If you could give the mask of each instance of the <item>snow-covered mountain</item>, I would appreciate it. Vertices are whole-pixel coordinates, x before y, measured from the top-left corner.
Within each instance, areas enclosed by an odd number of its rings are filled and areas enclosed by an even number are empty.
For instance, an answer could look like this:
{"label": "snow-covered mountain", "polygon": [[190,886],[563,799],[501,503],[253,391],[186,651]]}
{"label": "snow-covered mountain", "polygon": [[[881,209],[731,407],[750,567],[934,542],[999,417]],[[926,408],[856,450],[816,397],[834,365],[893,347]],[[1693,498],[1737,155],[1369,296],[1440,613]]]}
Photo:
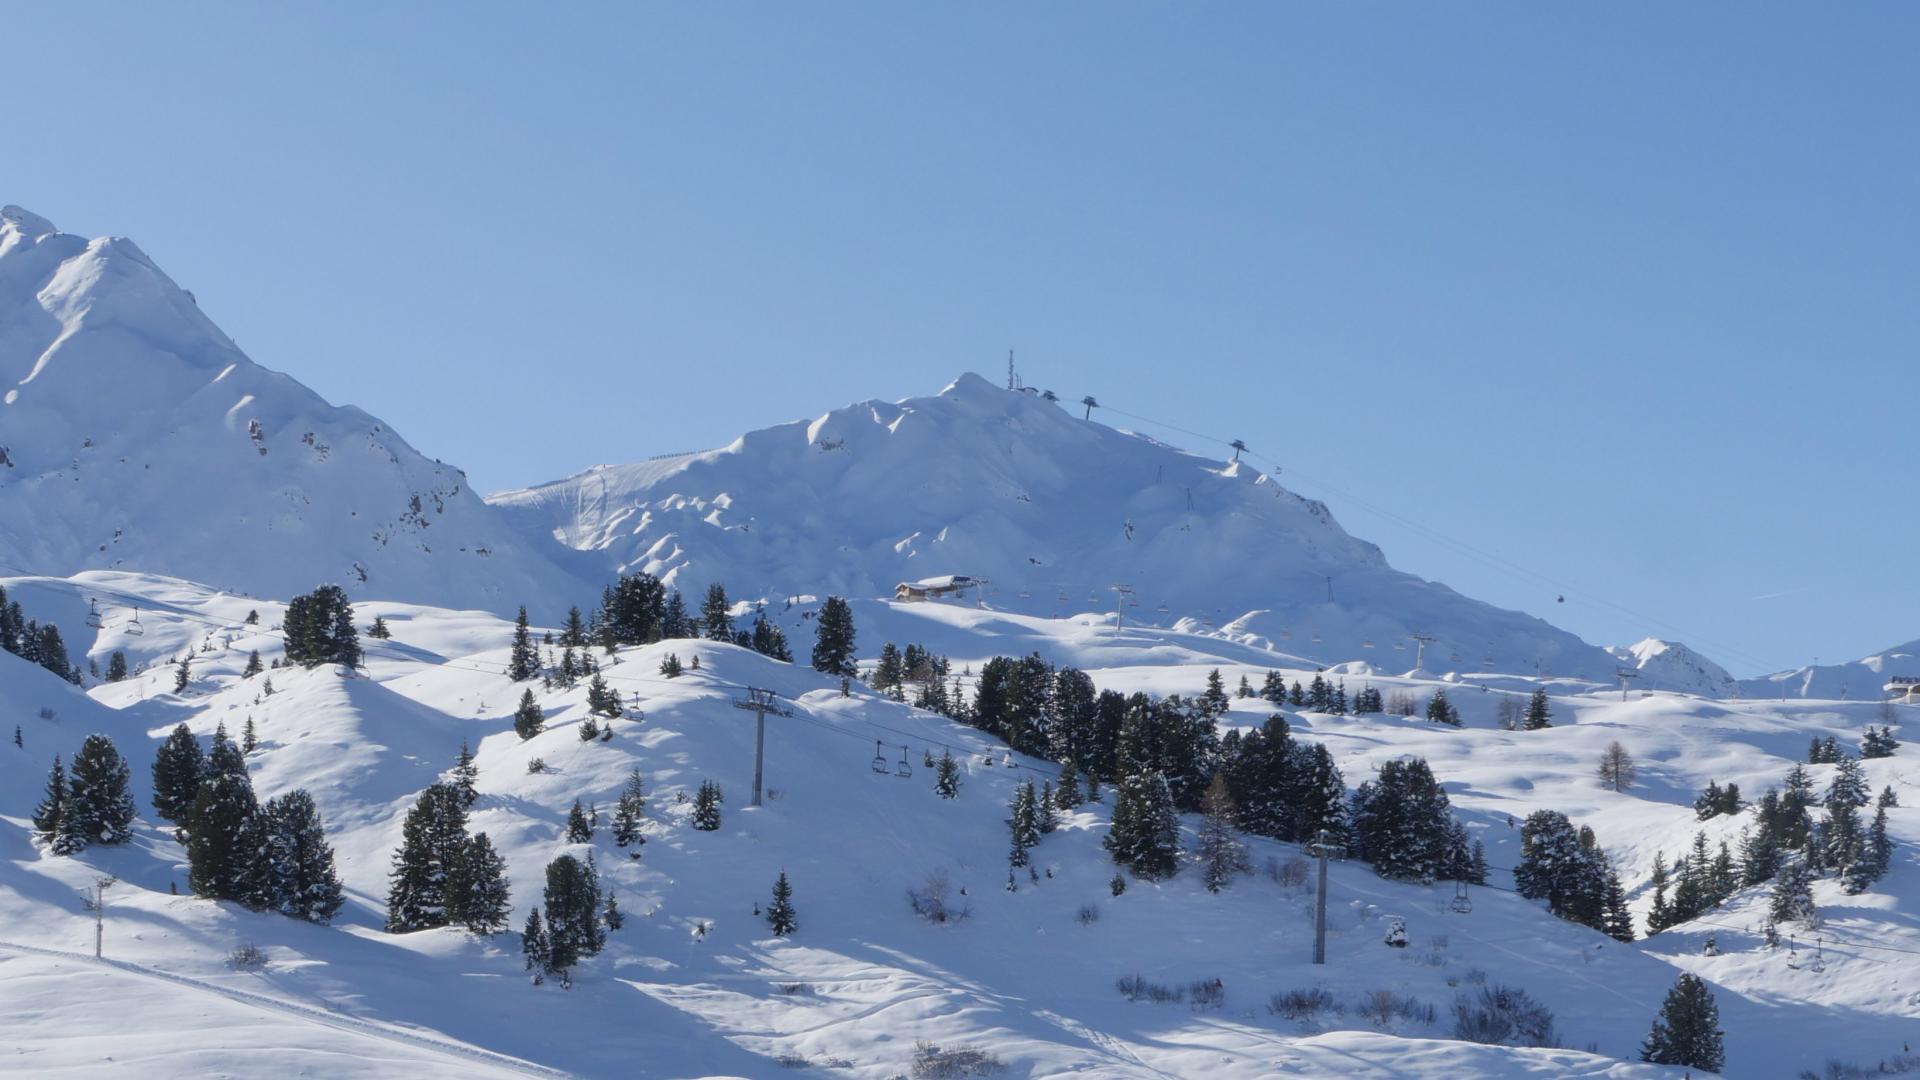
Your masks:
{"label": "snow-covered mountain", "polygon": [[1730,696],[1737,682],[1723,667],[1683,644],[1649,637],[1631,646],[1612,646],[1608,651],[1619,660],[1622,666],[1639,672],[1639,685],[1717,697]]}
{"label": "snow-covered mountain", "polygon": [[936,396],[851,405],[818,417],[751,432],[722,449],[592,469],[562,481],[488,497],[532,539],[549,537],[602,558],[605,571],[645,570],[695,592],[719,580],[734,599],[834,593],[858,597],[892,595],[898,583],[955,574],[986,581],[959,599],[1004,610],[1054,616],[1115,609],[1115,585],[1130,587],[1126,620],[1172,626],[1178,620],[1330,663],[1367,659],[1385,671],[1413,668],[1412,633],[1433,635],[1425,659],[1428,670],[1505,670],[1602,678],[1615,668],[1612,656],[1534,617],[1493,607],[1390,567],[1378,548],[1345,532],[1322,503],[1302,498],[1249,464],[1213,460],[1086,419],[1032,393],[1004,389],[968,373]]}
{"label": "snow-covered mountain", "polygon": [[471,491],[462,472],[421,455],[385,423],[355,408],[332,406],[293,379],[254,364],[132,240],[70,236],[32,213],[10,205],[0,211],[0,506],[0,572],[71,573],[84,569],[129,568],[174,575],[236,591],[283,597],[335,580],[354,593],[502,612],[539,597],[590,593],[556,564],[549,545],[526,545]]}
{"label": "snow-covered mountain", "polygon": [[1739,681],[1739,691],[1744,696],[1758,698],[1808,698],[1869,700],[1881,697],[1888,679],[1893,676],[1920,677],[1920,639],[1890,647],[1870,656],[1840,664],[1813,664]]}

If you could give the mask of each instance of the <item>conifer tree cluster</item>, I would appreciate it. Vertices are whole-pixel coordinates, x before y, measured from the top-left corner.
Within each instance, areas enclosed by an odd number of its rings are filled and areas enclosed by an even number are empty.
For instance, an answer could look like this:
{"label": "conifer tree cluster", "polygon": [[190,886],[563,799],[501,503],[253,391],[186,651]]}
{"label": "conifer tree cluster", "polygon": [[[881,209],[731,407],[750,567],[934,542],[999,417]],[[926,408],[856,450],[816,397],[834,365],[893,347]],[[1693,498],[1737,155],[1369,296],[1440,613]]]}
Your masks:
{"label": "conifer tree cluster", "polygon": [[1139,877],[1150,880],[1173,876],[1177,869],[1179,852],[1178,821],[1170,787],[1165,777],[1155,771],[1148,770],[1131,774],[1120,782],[1115,798],[1111,827],[1103,843],[1115,861]]}
{"label": "conifer tree cluster", "polygon": [[580,961],[597,954],[605,947],[605,928],[618,928],[618,909],[610,904],[603,911],[597,873],[590,856],[583,861],[567,853],[548,863],[542,907],[531,911],[522,938],[526,965],[537,985],[549,977],[557,977],[563,987],[571,987],[571,971]]}
{"label": "conifer tree cluster", "polygon": [[[639,770],[633,769],[623,787],[614,811],[612,833],[616,846],[636,849],[645,844],[646,840],[643,830],[646,803],[643,778]],[[639,858],[639,852],[635,850],[629,853],[634,858]]]}
{"label": "conifer tree cluster", "polygon": [[477,934],[495,934],[506,928],[510,905],[504,858],[497,853],[485,833],[467,834],[467,801],[458,782],[440,782],[425,788],[404,821],[401,846],[395,853],[389,880],[387,930],[397,933],[457,925]]}
{"label": "conifer tree cluster", "polygon": [[1720,815],[1731,815],[1739,813],[1744,806],[1737,784],[1729,783],[1724,789],[1714,781],[1710,781],[1708,786],[1692,805],[1698,819],[1704,821]]}
{"label": "conifer tree cluster", "polygon": [[1040,802],[1031,779],[1016,788],[1007,823],[1010,835],[1009,866],[1015,868],[1026,867],[1031,862],[1027,852],[1039,843],[1041,834],[1041,813]]}
{"label": "conifer tree cluster", "polygon": [[1563,813],[1543,809],[1530,814],[1521,828],[1522,853],[1514,874],[1516,889],[1525,898],[1546,900],[1554,915],[1595,928],[1625,942],[1634,939],[1632,918],[1627,909],[1621,881],[1591,829],[1584,826],[1576,830]]}
{"label": "conifer tree cluster", "polygon": [[1462,719],[1458,710],[1447,698],[1444,690],[1436,690],[1426,706],[1425,715],[1429,721],[1455,727],[1462,726]]}
{"label": "conifer tree cluster", "polygon": [[362,652],[353,618],[353,610],[344,590],[339,585],[318,586],[312,593],[296,597],[290,602],[283,623],[286,656],[289,662],[310,668],[332,663],[358,668],[362,660]]}
{"label": "conifer tree cluster", "polygon": [[1429,882],[1442,878],[1467,879],[1471,873],[1471,849],[1463,846],[1463,833],[1455,829],[1449,801],[1424,759],[1413,757],[1384,762],[1375,778],[1362,784],[1352,798],[1352,852],[1370,862],[1378,874],[1388,878]]}
{"label": "conifer tree cluster", "polygon": [[115,846],[130,839],[135,810],[129,787],[130,769],[110,739],[99,734],[87,736],[67,767],[55,756],[43,799],[33,814],[34,834],[57,855],[73,855],[94,845]]}
{"label": "conifer tree cluster", "polygon": [[[68,649],[57,626],[51,623],[41,624],[25,615],[18,601],[8,600],[5,588],[0,588],[0,649],[40,666],[75,685],[80,685],[83,680],[82,669],[71,661]],[[121,678],[125,678],[125,659],[120,656]]]}
{"label": "conifer tree cluster", "polygon": [[1895,753],[1900,745],[1890,725],[1876,728],[1870,725],[1863,739],[1860,750],[1860,757],[1868,760],[1890,757]]}
{"label": "conifer tree cluster", "polygon": [[308,792],[298,788],[261,805],[255,796],[242,749],[230,740],[223,725],[215,730],[210,751],[204,754],[184,723],[174,728],[157,753],[152,769],[155,812],[176,825],[188,853],[188,884],[196,896],[228,900],[316,923],[328,923],[345,899],[320,811]]}
{"label": "conifer tree cluster", "polygon": [[1324,745],[1294,740],[1286,719],[1275,713],[1258,729],[1231,732],[1220,742],[1220,772],[1235,810],[1235,824],[1244,832],[1291,842],[1311,842],[1325,830],[1331,843],[1345,844],[1349,838],[1348,797],[1341,773]]}

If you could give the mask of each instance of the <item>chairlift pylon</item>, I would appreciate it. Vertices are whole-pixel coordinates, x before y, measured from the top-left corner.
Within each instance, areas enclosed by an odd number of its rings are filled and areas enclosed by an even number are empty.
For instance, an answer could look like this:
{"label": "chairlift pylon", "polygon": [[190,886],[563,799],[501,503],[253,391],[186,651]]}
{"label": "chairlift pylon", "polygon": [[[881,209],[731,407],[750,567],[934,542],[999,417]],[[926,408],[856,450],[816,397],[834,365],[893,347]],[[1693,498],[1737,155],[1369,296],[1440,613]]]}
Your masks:
{"label": "chairlift pylon", "polygon": [[89,628],[99,629],[103,627],[103,622],[99,612],[97,598],[89,598],[89,612],[85,618],[85,623]]}
{"label": "chairlift pylon", "polygon": [[890,765],[882,750],[882,743],[876,739],[876,752],[871,765],[873,772],[884,775],[891,771]]}
{"label": "chairlift pylon", "polygon": [[904,743],[901,747],[902,756],[894,772],[897,777],[909,779],[912,775],[912,769],[908,760],[908,748]]}

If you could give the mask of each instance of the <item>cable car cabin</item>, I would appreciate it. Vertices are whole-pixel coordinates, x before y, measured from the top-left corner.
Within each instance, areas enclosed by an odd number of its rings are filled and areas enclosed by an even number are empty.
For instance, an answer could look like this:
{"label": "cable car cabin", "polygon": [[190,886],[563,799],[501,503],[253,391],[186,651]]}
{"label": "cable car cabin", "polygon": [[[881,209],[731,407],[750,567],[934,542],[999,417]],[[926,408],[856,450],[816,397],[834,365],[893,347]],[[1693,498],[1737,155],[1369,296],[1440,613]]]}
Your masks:
{"label": "cable car cabin", "polygon": [[963,575],[945,575],[912,582],[902,582],[896,585],[896,599],[902,601],[925,601],[962,593],[966,589],[976,587],[979,583],[978,579]]}
{"label": "cable car cabin", "polygon": [[1890,700],[1897,700],[1905,704],[1920,704],[1920,677],[1912,676],[1891,676],[1883,687],[1883,691]]}

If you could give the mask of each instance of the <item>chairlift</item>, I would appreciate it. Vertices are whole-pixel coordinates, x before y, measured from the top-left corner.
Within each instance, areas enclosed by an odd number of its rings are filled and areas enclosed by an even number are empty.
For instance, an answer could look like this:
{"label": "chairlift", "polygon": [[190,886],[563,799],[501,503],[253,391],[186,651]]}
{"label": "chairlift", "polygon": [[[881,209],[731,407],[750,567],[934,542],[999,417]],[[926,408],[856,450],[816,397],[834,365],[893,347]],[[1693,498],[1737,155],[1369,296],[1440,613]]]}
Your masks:
{"label": "chairlift", "polygon": [[1057,602],[1061,603],[1065,603],[1069,601],[1069,595],[1063,590],[1058,592],[1057,598]]}
{"label": "chairlift", "polygon": [[901,778],[911,778],[912,770],[908,760],[908,748],[904,743],[901,747],[902,756],[894,771],[894,775]]}
{"label": "chairlift", "polygon": [[1453,652],[1450,657],[1453,662],[1458,662],[1463,659],[1462,655],[1457,652]]}
{"label": "chairlift", "polygon": [[138,614],[139,610],[136,606],[131,617],[124,627],[126,633],[133,636],[140,636],[145,633]]}
{"label": "chairlift", "polygon": [[1465,915],[1472,912],[1473,906],[1468,894],[1467,884],[1463,881],[1456,881],[1456,893],[1450,904],[1451,911]]}
{"label": "chairlift", "polygon": [[1320,644],[1322,640],[1321,634],[1317,631],[1313,633],[1311,640],[1313,644]]}
{"label": "chairlift", "polygon": [[1371,639],[1363,640],[1362,648],[1371,650],[1375,648],[1375,644]]}
{"label": "chairlift", "polygon": [[1011,757],[1010,753],[1004,755],[1003,762],[1005,768],[1014,769],[1019,767],[1015,761]]}
{"label": "chairlift", "polygon": [[1279,635],[1282,640],[1291,640],[1292,635],[1289,630],[1283,628]]}
{"label": "chairlift", "polygon": [[99,629],[103,628],[103,622],[97,606],[97,599],[90,598],[89,603],[90,607],[89,612],[85,619],[85,623],[89,628]]}
{"label": "chairlift", "polygon": [[1023,599],[1031,598],[1032,595],[1030,591],[1024,589],[1019,592],[1018,596]]}
{"label": "chairlift", "polygon": [[876,752],[871,765],[872,771],[878,774],[885,775],[892,771],[889,762],[883,752],[881,742],[876,739]]}
{"label": "chairlift", "polygon": [[1162,615],[1170,613],[1170,605],[1163,603],[1158,606],[1157,611]]}
{"label": "chairlift", "polygon": [[1406,647],[1405,643],[1396,641],[1394,645],[1394,650],[1403,652],[1406,651]]}

